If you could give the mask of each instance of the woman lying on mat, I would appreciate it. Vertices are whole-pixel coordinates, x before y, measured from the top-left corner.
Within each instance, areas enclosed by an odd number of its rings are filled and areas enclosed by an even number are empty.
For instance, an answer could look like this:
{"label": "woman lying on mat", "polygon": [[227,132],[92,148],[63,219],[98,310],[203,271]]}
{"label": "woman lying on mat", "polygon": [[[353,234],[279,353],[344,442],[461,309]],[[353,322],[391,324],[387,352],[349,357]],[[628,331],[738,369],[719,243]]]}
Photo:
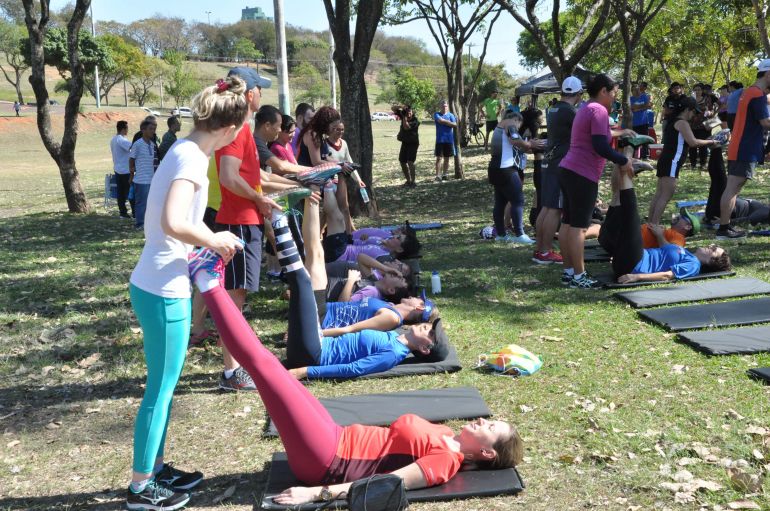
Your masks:
{"label": "woman lying on mat", "polygon": [[698,248],[693,252],[667,241],[662,227],[658,225],[650,225],[649,229],[658,238],[659,248],[644,249],[637,206],[637,200],[631,177],[623,172],[616,166],[612,175],[614,192],[613,199],[600,232],[599,241],[601,245],[612,257],[612,266],[615,277],[619,283],[631,283],[641,281],[661,281],[691,277],[703,273],[729,270],[731,265],[729,256],[723,248],[713,245]]}
{"label": "woman lying on mat", "polygon": [[[386,331],[368,329],[332,336],[323,336],[318,318],[326,315],[325,309],[317,307],[316,298],[325,307],[326,279],[321,245],[318,240],[319,224],[318,205],[306,200],[303,231],[306,240],[305,251],[305,262],[310,272],[303,267],[293,239],[286,225],[286,216],[277,212],[273,222],[278,257],[289,285],[290,292],[287,343],[287,362],[295,378],[349,378],[388,370],[401,362],[410,354],[429,362],[442,361],[448,353],[447,337],[440,320],[420,322],[402,334],[394,330]],[[331,318],[352,323],[357,321],[363,307],[356,306],[347,308],[334,308]],[[191,265],[193,269],[213,263],[205,254],[197,254]],[[327,189],[325,201],[333,200],[334,193]],[[401,317],[390,309],[387,313],[396,316],[395,322],[401,324]]]}
{"label": "woman lying on mat", "polygon": [[[274,355],[264,347],[220,283],[221,260],[217,257],[205,257],[211,253],[197,252],[190,262],[191,276],[200,290],[224,343],[252,377],[267,411],[276,426],[287,454],[289,466],[296,477],[309,487],[290,487],[274,499],[280,504],[295,505],[318,500],[330,500],[348,489],[350,482],[378,473],[393,473],[403,478],[407,488],[413,489],[442,484],[451,479],[465,463],[478,468],[502,468],[516,466],[523,457],[523,443],[515,429],[506,422],[481,419],[465,425],[458,434],[445,426],[432,424],[416,415],[403,415],[389,427],[354,425],[343,427],[335,423],[328,412],[310,392],[288,372]],[[315,307],[309,276],[303,267],[283,216],[274,212],[273,225],[278,243],[278,254],[292,289],[289,317],[289,344],[297,333],[319,340],[318,325],[313,313],[299,314],[298,300]],[[412,339],[422,350],[432,351],[439,332],[429,332],[430,324],[424,323],[413,328]],[[317,215],[305,215],[305,222],[317,224]],[[319,257],[310,250],[305,259]],[[324,345],[337,340],[324,339]]]}

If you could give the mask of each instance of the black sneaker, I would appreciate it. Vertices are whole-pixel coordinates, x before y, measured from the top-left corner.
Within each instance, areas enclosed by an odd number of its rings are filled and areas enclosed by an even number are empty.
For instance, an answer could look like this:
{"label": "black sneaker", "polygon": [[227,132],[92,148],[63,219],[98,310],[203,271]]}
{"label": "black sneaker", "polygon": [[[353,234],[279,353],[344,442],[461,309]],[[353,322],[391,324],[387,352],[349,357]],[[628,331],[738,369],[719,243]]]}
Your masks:
{"label": "black sneaker", "polygon": [[730,225],[724,227],[720,226],[720,227],[716,232],[716,239],[721,240],[727,240],[745,238],[747,235],[745,231],[737,229]]}
{"label": "black sneaker", "polygon": [[222,373],[219,384],[219,388],[223,390],[234,391],[242,390],[245,391],[256,391],[256,387],[251,377],[242,367],[238,367],[230,378],[225,378],[224,373]]}
{"label": "black sneaker", "polygon": [[133,510],[172,511],[181,508],[186,505],[190,498],[189,494],[185,492],[177,492],[154,480],[149,482],[141,492],[135,494],[130,488],[127,490],[126,505],[129,510]]}
{"label": "black sneaker", "polygon": [[573,278],[573,275],[565,272],[562,272],[560,281],[562,285],[567,286],[568,286]]}
{"label": "black sneaker", "polygon": [[160,471],[155,475],[155,480],[175,491],[185,491],[190,490],[198,485],[203,480],[203,475],[200,471],[190,472],[185,472],[174,467],[172,463],[165,463]]}
{"label": "black sneaker", "polygon": [[569,283],[569,288],[586,289],[593,289],[602,287],[602,283],[597,280],[592,278],[586,271],[578,278],[575,276],[573,276]]}

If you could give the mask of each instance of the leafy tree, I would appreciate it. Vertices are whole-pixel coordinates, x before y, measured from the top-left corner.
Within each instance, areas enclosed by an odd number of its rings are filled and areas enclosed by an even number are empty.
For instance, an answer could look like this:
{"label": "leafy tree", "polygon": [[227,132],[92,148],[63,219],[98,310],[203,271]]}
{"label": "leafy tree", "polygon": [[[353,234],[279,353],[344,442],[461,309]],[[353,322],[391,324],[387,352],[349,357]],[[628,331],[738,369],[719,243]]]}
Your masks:
{"label": "leafy tree", "polygon": [[[398,0],[394,3],[396,8],[390,15],[388,21],[393,24],[399,24],[418,19],[424,19],[438,47],[445,70],[448,100],[451,111],[458,114],[458,128],[455,132],[455,140],[460,143],[467,123],[468,111],[475,98],[474,90],[482,68],[493,26],[503,10],[491,0]],[[468,41],[478,33],[484,34],[482,50],[471,73],[466,77],[463,52]],[[460,179],[464,177],[460,145],[458,142],[454,161],[455,178]]]}
{"label": "leafy tree", "polygon": [[25,28],[0,19],[0,54],[3,58],[0,62],[0,68],[6,80],[14,87],[19,102],[23,104],[24,100],[21,90],[21,81],[23,72],[29,69],[29,65],[25,60],[21,52],[22,42],[26,39],[27,35]]}
{"label": "leafy tree", "polygon": [[315,82],[308,88],[295,96],[298,102],[306,102],[312,105],[314,109],[316,109],[325,103],[330,103],[330,88],[328,85],[321,82]]}
{"label": "leafy tree", "polygon": [[158,99],[158,95],[151,90],[159,84],[161,75],[165,72],[166,64],[160,59],[143,55],[138,71],[129,81],[132,90],[129,94],[130,99],[136,102],[140,106],[145,106],[146,103]]}
{"label": "leafy tree", "polygon": [[25,13],[25,21],[28,32],[28,44],[31,75],[29,80],[35,94],[37,105],[37,125],[44,145],[59,169],[64,189],[69,211],[75,213],[85,213],[91,210],[81,185],[75,159],[75,151],[78,133],[78,117],[85,73],[85,65],[80,59],[80,40],[82,23],[90,4],[90,0],[77,0],[71,18],[68,23],[66,41],[66,55],[71,77],[71,86],[65,106],[64,123],[64,131],[60,142],[55,141],[50,116],[49,95],[46,85],[45,69],[46,61],[46,52],[45,45],[48,38],[48,24],[50,17],[49,0],[40,0],[37,10],[32,0],[22,0]]}
{"label": "leafy tree", "polygon": [[[24,23],[25,12],[24,7],[18,0],[0,0],[0,15],[11,21],[12,23],[20,25]],[[33,5],[33,13],[35,13],[35,9]]]}
{"label": "leafy tree", "polygon": [[[118,84],[138,74],[141,70],[145,56],[137,46],[130,44],[120,36],[108,34],[98,37],[109,49],[115,66],[99,68],[100,84],[100,95],[109,105],[109,92]],[[86,77],[85,85],[92,97],[96,95],[94,75],[89,73]]]}
{"label": "leafy tree", "polygon": [[765,56],[770,56],[770,39],[768,36],[767,20],[770,15],[770,3],[766,0],[752,0],[752,4],[757,18],[757,26],[760,36],[760,41],[764,50]]}
{"label": "leafy tree", "polygon": [[561,5],[560,0],[551,0],[551,20],[545,23],[538,18],[537,9],[542,2],[535,0],[524,0],[525,13],[523,16],[518,10],[518,6],[510,0],[493,0],[512,15],[525,29],[529,36],[525,41],[527,45],[523,48],[528,56],[524,59],[530,66],[533,62],[532,55],[536,52],[541,54],[544,61],[559,83],[567,76],[573,73],[576,66],[590,51],[595,45],[609,17],[611,0],[579,0],[572,5],[572,11],[581,15],[574,31],[568,34],[562,26]]}
{"label": "leafy tree", "polygon": [[183,18],[157,16],[136,21],[131,23],[128,28],[133,38],[145,52],[157,57],[162,57],[168,51],[188,53],[192,48],[192,43],[195,39],[192,29]]}
{"label": "leafy tree", "polygon": [[264,55],[258,50],[256,48],[254,44],[249,38],[241,37],[235,41],[233,48],[235,60],[238,61],[242,60],[249,61],[254,61],[263,58]]}
{"label": "leafy tree", "polygon": [[[46,29],[45,38],[43,42],[43,54],[45,64],[56,68],[62,78],[68,79],[68,74],[72,72],[70,61],[70,42],[75,41],[78,45],[77,51],[78,61],[86,74],[93,73],[96,66],[106,70],[114,68],[115,64],[109,46],[101,40],[93,38],[89,31],[81,30],[73,39],[69,28],[57,28]],[[31,37],[24,42],[22,49],[25,60],[31,64]]]}
{"label": "leafy tree", "polygon": [[436,96],[436,90],[432,82],[428,80],[416,78],[410,68],[399,68],[394,73],[394,77],[392,86],[385,89],[381,95],[377,98],[377,101],[397,103],[405,105],[411,105],[415,112],[428,111],[432,109],[435,104]]}
{"label": "leafy tree", "polygon": [[163,60],[169,65],[169,72],[167,84],[165,90],[175,101],[177,107],[186,102],[195,94],[200,90],[200,84],[191,67],[186,62],[184,53],[170,50],[165,53]]}

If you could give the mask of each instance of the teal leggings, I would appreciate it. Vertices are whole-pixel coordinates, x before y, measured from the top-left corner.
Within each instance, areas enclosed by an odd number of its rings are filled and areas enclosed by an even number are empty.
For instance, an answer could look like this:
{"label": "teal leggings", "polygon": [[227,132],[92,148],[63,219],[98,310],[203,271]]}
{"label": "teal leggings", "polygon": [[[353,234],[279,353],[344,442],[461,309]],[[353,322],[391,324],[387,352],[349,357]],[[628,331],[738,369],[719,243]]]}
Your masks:
{"label": "teal leggings", "polygon": [[140,473],[151,473],[157,457],[163,456],[166,433],[171,410],[173,393],[182,371],[187,350],[191,320],[191,298],[165,298],[149,293],[131,285],[130,290],[131,303],[143,331],[145,359],[147,367],[146,389],[136,419],[134,436],[133,471]]}

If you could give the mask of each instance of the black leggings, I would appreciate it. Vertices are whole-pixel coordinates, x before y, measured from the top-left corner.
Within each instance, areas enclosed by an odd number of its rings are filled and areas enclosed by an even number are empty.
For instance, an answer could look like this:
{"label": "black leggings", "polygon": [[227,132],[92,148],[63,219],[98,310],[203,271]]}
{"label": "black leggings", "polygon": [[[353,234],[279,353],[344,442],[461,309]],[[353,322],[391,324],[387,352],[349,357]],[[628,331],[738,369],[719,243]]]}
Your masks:
{"label": "black leggings", "polygon": [[708,198],[705,213],[705,219],[719,218],[721,215],[720,201],[727,182],[727,176],[722,152],[720,148],[715,148],[710,155],[708,165],[708,171],[710,179],[710,184]]}
{"label": "black leggings", "polygon": [[616,280],[620,276],[630,273],[643,257],[643,246],[641,233],[640,220],[637,207],[636,191],[632,188],[620,191],[620,206],[610,206],[607,212],[606,217],[599,234],[599,243],[612,257],[612,265]]}
{"label": "black leggings", "polygon": [[[697,162],[701,166],[705,166],[706,164],[709,152],[709,147],[705,146],[693,147],[689,149],[689,159],[692,166],[695,166]],[[698,128],[692,130],[694,137],[698,139],[709,139],[710,133],[704,128]]]}
{"label": "black leggings", "polygon": [[298,270],[286,273],[290,293],[288,319],[287,364],[290,368],[319,365],[321,350],[321,333],[318,318],[317,305],[310,278],[304,267]]}

